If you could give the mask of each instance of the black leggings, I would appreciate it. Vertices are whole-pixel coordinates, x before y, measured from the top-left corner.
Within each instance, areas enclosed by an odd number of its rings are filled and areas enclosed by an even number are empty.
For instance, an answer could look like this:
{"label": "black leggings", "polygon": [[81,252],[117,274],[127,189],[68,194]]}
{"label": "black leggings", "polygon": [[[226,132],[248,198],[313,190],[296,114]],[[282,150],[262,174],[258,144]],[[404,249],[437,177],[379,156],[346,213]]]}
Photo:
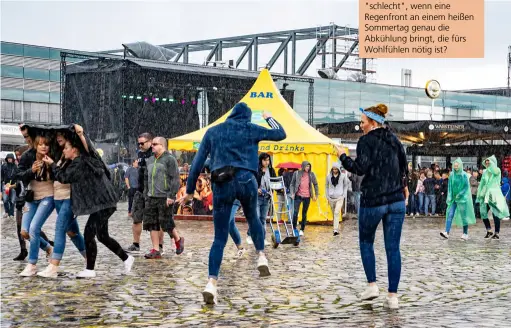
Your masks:
{"label": "black leggings", "polygon": [[109,208],[91,214],[86,224],[84,231],[84,236],[86,247],[87,266],[85,267],[89,270],[94,270],[97,254],[97,245],[95,240],[96,234],[99,241],[119,257],[123,262],[129,257],[116,240],[110,237],[108,231],[108,220],[116,210],[116,208]]}
{"label": "black leggings", "polygon": [[[493,215],[495,226],[495,233],[498,234],[500,233],[500,219],[494,215]],[[483,224],[484,222],[485,227],[487,230],[491,230],[491,225],[489,219],[483,219]]]}

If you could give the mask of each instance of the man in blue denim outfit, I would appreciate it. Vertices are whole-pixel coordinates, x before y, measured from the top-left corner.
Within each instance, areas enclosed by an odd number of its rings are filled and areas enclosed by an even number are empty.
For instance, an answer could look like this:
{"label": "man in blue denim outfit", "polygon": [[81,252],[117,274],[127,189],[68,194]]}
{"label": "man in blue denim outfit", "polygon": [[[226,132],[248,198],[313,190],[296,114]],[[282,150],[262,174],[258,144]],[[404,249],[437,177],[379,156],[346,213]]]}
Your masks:
{"label": "man in blue denim outfit", "polygon": [[210,168],[212,173],[213,203],[213,214],[215,234],[214,241],[209,256],[209,281],[203,293],[204,301],[208,304],[215,304],[217,296],[217,281],[224,250],[229,234],[230,213],[235,199],[240,201],[249,225],[256,250],[259,255],[257,267],[261,276],[269,276],[268,262],[264,254],[264,245],[263,228],[257,216],[257,199],[258,191],[256,177],[258,166],[258,143],[263,140],[279,141],[286,138],[286,134],[282,126],[266,112],[263,117],[272,129],[267,129],[251,123],[252,111],[245,103],[237,103],[225,122],[208,129],[200,145],[199,150],[192,164],[186,187],[186,195],[179,201],[183,204],[192,199],[198,177],[209,154],[210,157]]}

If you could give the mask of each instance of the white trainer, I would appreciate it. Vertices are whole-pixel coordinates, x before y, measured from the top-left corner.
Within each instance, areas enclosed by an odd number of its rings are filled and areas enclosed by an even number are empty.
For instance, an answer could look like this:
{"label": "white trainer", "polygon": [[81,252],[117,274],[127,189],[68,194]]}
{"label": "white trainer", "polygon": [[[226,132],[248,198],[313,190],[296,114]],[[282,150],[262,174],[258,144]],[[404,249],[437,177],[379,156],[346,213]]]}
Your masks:
{"label": "white trainer", "polygon": [[369,285],[360,295],[361,300],[371,300],[376,298],[379,297],[379,290],[377,286],[378,285]]}
{"label": "white trainer", "polygon": [[237,253],[237,257],[240,258],[244,255],[245,251],[245,249],[243,248],[239,249],[238,249]]}
{"label": "white trainer", "polygon": [[449,234],[446,232],[440,232],[440,234],[443,238],[448,239],[449,239]]}
{"label": "white trainer", "polygon": [[247,236],[246,240],[247,244],[252,245],[253,244],[253,240],[252,240],[251,236]]}
{"label": "white trainer", "polygon": [[136,259],[132,256],[130,254],[126,260],[125,262],[124,260],[124,265],[125,271],[124,269],[124,274],[129,274],[131,271],[133,264],[135,260]]}
{"label": "white trainer", "polygon": [[399,308],[399,302],[397,296],[393,296],[391,297],[387,296],[383,304],[383,307],[391,310],[395,310]]}
{"label": "white trainer", "polygon": [[76,277],[79,278],[95,278],[96,276],[96,274],[94,270],[90,270],[86,269],[78,273]]}
{"label": "white trainer", "polygon": [[37,272],[36,269],[36,265],[30,264],[31,263],[27,264],[25,268],[19,275],[24,277],[28,277],[35,276]]}
{"label": "white trainer", "polygon": [[461,237],[462,240],[467,241],[469,238],[468,234],[462,234]]}
{"label": "white trainer", "polygon": [[506,217],[501,219],[503,220],[501,221],[506,221],[510,220],[510,217]]}
{"label": "white trainer", "polygon": [[300,230],[299,233],[300,236],[304,236],[304,234],[303,230]]}
{"label": "white trainer", "polygon": [[269,276],[271,275],[269,269],[268,265],[268,261],[266,257],[264,255],[260,255],[258,259],[257,265],[257,269],[258,269],[260,273],[260,277],[264,277]]}
{"label": "white trainer", "polygon": [[202,293],[204,301],[207,304],[217,304],[217,288],[212,282],[208,282],[203,292]]}
{"label": "white trainer", "polygon": [[50,263],[43,271],[37,273],[38,276],[46,278],[57,278],[58,276],[58,266],[55,265]]}

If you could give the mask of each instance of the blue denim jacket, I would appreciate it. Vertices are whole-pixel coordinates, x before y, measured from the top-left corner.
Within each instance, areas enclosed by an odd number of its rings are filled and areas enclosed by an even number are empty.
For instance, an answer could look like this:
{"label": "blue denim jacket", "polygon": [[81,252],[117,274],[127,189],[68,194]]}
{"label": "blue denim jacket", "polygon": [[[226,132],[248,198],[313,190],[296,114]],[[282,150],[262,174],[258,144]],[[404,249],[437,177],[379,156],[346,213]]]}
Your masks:
{"label": "blue denim jacket", "polygon": [[196,181],[209,154],[210,157],[210,170],[213,171],[227,166],[231,166],[252,171],[256,174],[258,169],[258,146],[259,142],[264,140],[273,141],[280,141],[286,138],[286,134],[282,126],[273,117],[266,120],[272,129],[268,129],[255,124],[251,123],[252,111],[245,103],[238,103],[234,107],[232,112],[224,122],[207,130],[200,145],[199,150],[192,164],[190,172],[188,177],[186,190],[187,194],[191,194],[195,191]]}

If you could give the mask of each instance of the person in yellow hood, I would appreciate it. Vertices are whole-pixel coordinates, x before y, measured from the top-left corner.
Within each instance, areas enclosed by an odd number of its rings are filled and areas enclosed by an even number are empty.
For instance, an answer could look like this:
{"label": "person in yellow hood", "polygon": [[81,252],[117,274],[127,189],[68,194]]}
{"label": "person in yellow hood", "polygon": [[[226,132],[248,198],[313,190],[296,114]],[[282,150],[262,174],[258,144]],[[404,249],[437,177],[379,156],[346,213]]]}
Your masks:
{"label": "person in yellow hood", "polygon": [[[506,201],[501,191],[500,185],[501,179],[501,170],[497,167],[497,158],[493,155],[486,159],[483,164],[486,169],[484,171],[478,189],[476,202],[480,204],[480,212],[487,231],[485,238],[500,239],[499,235],[500,231],[500,217],[504,220],[509,219],[509,209],[507,206]],[[495,233],[493,233],[488,217],[488,211],[491,210],[494,219],[495,227]]]}

